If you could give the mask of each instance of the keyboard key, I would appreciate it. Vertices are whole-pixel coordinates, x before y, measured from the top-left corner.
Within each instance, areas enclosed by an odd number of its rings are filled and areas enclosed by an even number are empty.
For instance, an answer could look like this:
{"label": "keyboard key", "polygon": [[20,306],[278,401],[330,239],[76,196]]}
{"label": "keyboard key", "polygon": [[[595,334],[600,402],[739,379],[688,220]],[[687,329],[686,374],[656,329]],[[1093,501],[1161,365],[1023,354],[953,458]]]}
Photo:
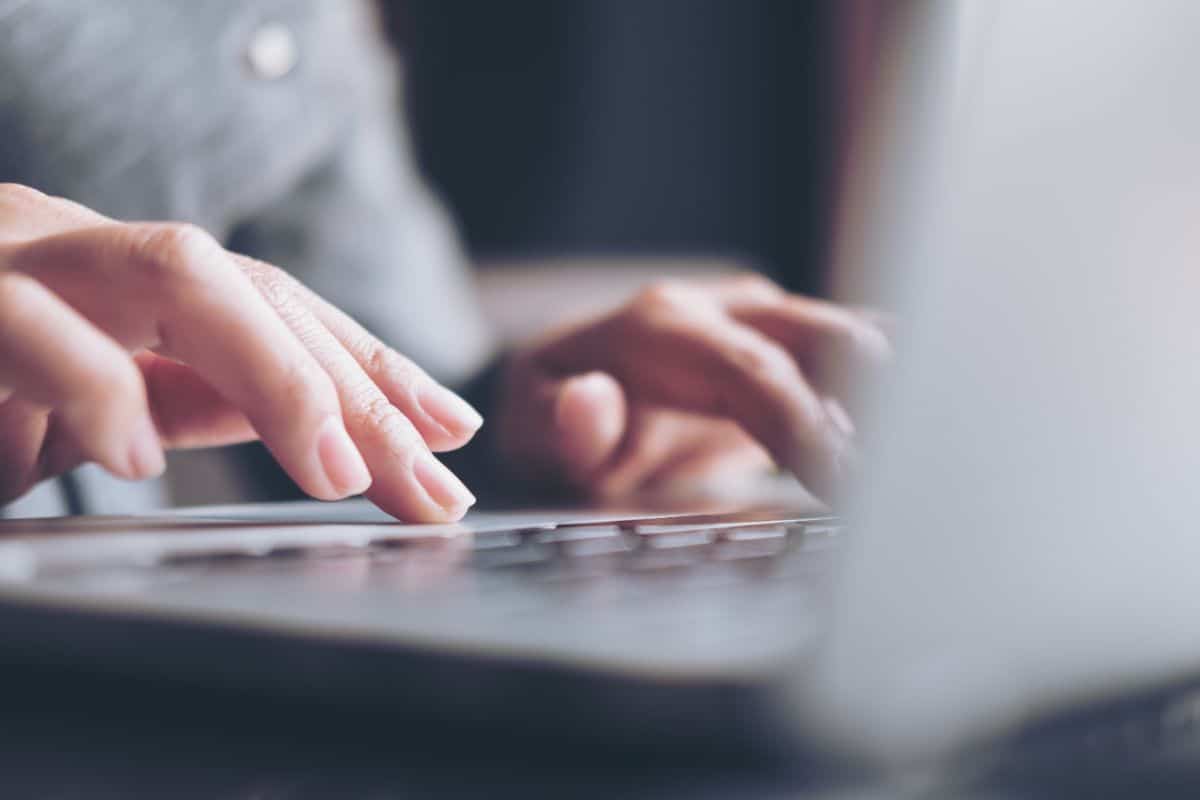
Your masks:
{"label": "keyboard key", "polygon": [[715,540],[716,532],[706,529],[674,532],[666,532],[643,536],[642,541],[646,547],[656,550],[663,550],[685,548],[705,547]]}
{"label": "keyboard key", "polygon": [[565,556],[573,559],[613,555],[628,552],[632,549],[628,542],[620,535],[613,537],[575,540],[562,543],[562,551]]}
{"label": "keyboard key", "polygon": [[615,526],[607,525],[591,526],[568,527],[537,532],[534,539],[543,543],[563,543],[624,539],[621,529]]}
{"label": "keyboard key", "polygon": [[767,540],[785,540],[788,534],[788,530],[785,526],[777,525],[766,525],[768,526],[734,528],[722,530],[720,535],[723,540],[733,542],[741,542]]}
{"label": "keyboard key", "polygon": [[484,569],[537,566],[546,564],[552,559],[554,552],[552,548],[544,544],[532,541],[525,541],[517,546],[477,550],[473,553],[472,562],[475,566]]}
{"label": "keyboard key", "polygon": [[472,547],[476,550],[492,550],[502,548],[518,547],[522,542],[522,532],[517,530],[509,530],[505,531],[492,531],[473,534]]}
{"label": "keyboard key", "polygon": [[717,531],[725,529],[798,525],[806,526],[826,523],[833,518],[823,516],[821,517],[777,517],[754,520],[719,520],[709,521],[697,520],[666,522],[654,522],[636,523],[631,527],[637,534],[655,534],[704,530]]}

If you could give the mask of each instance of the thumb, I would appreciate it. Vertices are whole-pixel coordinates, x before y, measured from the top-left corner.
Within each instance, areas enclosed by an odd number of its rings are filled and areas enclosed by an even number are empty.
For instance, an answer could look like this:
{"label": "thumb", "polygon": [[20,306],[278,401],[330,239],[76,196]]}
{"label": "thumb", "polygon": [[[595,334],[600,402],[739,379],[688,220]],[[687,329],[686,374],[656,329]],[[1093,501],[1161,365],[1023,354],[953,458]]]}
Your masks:
{"label": "thumb", "polygon": [[583,481],[614,458],[625,436],[628,412],[626,399],[622,388],[615,378],[604,372],[590,372],[564,379],[554,387],[552,396],[553,444],[555,459],[566,471],[568,478],[576,482]]}

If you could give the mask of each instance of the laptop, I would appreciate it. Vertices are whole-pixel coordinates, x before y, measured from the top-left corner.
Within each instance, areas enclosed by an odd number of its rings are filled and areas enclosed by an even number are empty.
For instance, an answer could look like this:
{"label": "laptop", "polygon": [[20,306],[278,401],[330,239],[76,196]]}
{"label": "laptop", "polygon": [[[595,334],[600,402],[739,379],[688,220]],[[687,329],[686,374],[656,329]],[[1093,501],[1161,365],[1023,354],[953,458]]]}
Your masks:
{"label": "laptop", "polygon": [[904,319],[894,374],[871,397],[863,476],[835,504],[836,516],[787,490],[760,499],[722,499],[703,505],[479,512],[450,527],[392,523],[364,503],[196,509],[161,516],[0,522],[0,653],[18,658],[387,708],[504,729],[651,747],[713,742],[905,765],[940,761],[1036,731],[1046,720],[1142,697],[1136,725],[1187,725],[1200,672],[1200,537],[1193,528],[1200,502],[1192,482],[1200,472],[1200,351],[1196,211],[1200,206],[1200,98],[1190,94],[1200,13],[1192,3],[1006,0],[1003,4],[906,3],[876,108],[886,136],[852,227],[863,262],[853,280],[886,284]]}

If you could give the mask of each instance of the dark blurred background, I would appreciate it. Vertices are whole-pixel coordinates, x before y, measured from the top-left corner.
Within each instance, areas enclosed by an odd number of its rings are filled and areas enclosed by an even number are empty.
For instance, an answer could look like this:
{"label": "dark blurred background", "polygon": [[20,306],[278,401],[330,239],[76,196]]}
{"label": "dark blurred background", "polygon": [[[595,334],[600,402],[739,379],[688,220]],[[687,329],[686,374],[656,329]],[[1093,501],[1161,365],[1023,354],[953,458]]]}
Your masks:
{"label": "dark blurred background", "polygon": [[418,155],[430,180],[450,206],[476,259],[486,260],[572,255],[665,255],[730,256],[746,260],[795,290],[817,293],[823,288],[837,109],[832,50],[835,0],[517,0],[502,3],[477,0],[388,0],[385,17],[407,63],[407,97]]}

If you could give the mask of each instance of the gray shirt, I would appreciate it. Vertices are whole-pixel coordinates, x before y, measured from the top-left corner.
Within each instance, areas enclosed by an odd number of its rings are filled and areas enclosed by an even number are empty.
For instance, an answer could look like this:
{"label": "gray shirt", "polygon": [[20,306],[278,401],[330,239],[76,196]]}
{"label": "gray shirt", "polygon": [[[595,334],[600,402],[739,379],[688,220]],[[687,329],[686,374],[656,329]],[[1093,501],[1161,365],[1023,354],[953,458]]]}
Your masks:
{"label": "gray shirt", "polygon": [[[488,340],[451,224],[415,170],[400,111],[400,69],[381,38],[372,6],[359,0],[0,0],[0,181],[20,182],[79,202],[118,219],[191,221],[233,246],[285,268],[444,381],[456,384],[478,369],[488,357]],[[161,486],[123,484],[90,467],[79,470],[71,488],[75,504],[88,511],[138,511],[164,501]],[[3,511],[9,515],[65,512],[65,498],[60,482],[48,482]]]}

